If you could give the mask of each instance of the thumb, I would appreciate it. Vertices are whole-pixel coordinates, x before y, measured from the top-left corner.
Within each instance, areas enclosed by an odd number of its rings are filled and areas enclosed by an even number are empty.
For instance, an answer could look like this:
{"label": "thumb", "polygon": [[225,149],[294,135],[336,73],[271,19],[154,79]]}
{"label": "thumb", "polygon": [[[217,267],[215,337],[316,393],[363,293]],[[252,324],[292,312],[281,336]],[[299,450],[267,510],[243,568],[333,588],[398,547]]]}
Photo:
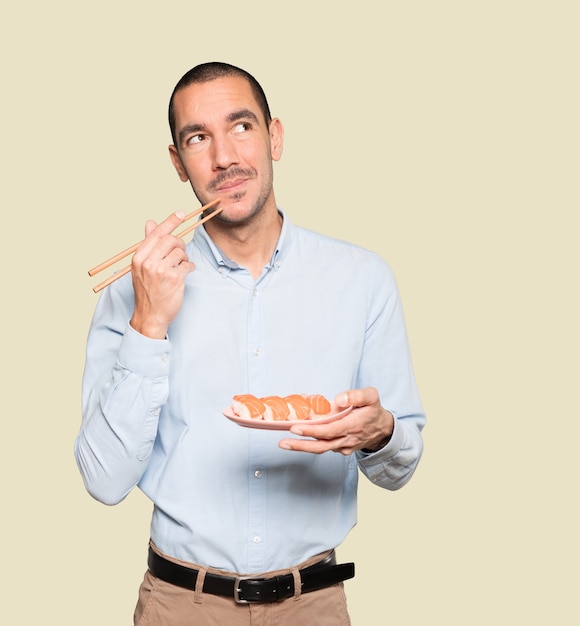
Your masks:
{"label": "thumb", "polygon": [[349,396],[348,392],[342,392],[335,397],[335,402],[338,407],[345,408],[351,405],[351,403],[349,400]]}

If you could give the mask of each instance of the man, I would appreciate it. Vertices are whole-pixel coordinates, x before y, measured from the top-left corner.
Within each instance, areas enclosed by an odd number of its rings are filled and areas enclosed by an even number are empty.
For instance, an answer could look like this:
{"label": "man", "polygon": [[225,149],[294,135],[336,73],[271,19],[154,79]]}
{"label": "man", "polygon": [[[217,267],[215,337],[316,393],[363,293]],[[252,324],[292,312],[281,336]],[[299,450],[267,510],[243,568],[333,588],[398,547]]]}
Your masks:
{"label": "man", "polygon": [[[358,468],[375,484],[394,491],[404,485],[414,472],[422,452],[421,430],[425,420],[414,379],[403,317],[395,281],[389,268],[375,253],[298,228],[276,205],[273,187],[273,165],[282,155],[283,128],[279,119],[272,118],[262,89],[252,76],[231,65],[210,62],[192,69],[178,83],[170,100],[171,159],[181,181],[189,182],[202,205],[219,198],[220,213],[200,227],[187,245],[171,234],[184,218],[178,211],[158,225],[149,220],[144,242],[133,257],[132,272],[106,289],[99,301],[89,334],[83,388],[83,421],[75,445],[76,459],[89,493],[106,504],[117,504],[137,485],[154,503],[149,561],[135,613],[135,624],[263,624],[349,624],[342,581],[353,575],[352,566],[335,564],[334,551],[356,522],[356,496]],[[244,428],[223,417],[235,394],[257,395],[324,394],[341,408],[354,407],[346,416],[325,425],[304,423],[287,433]]]}

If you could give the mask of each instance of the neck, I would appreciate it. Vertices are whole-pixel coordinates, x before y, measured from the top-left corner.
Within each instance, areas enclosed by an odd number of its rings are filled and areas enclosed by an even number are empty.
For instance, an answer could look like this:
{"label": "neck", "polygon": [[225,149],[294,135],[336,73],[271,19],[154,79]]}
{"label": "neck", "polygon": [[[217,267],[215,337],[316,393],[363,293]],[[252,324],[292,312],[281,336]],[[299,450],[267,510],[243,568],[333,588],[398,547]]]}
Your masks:
{"label": "neck", "polygon": [[206,224],[206,230],[215,243],[229,258],[248,270],[255,279],[260,276],[264,267],[270,260],[274,252],[280,233],[283,221],[274,204],[273,209],[264,209],[249,221],[241,224],[236,224],[221,222],[218,216]]}

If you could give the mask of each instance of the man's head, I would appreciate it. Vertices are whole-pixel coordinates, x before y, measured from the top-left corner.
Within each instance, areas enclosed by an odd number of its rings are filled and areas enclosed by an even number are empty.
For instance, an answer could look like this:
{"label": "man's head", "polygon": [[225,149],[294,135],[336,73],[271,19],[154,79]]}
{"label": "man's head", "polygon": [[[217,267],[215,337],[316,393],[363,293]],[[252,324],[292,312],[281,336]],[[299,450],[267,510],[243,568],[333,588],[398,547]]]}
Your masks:
{"label": "man's head", "polygon": [[272,119],[266,96],[261,86],[255,78],[248,72],[238,67],[222,62],[208,62],[196,66],[183,75],[176,85],[172,93],[169,104],[168,117],[169,124],[174,145],[177,145],[177,140],[175,128],[175,117],[174,104],[175,94],[180,90],[194,83],[202,83],[211,81],[222,77],[235,76],[241,77],[247,81],[262,112],[266,125],[269,125]]}
{"label": "man's head", "polygon": [[283,129],[280,120],[271,117],[268,105],[262,89],[252,76],[237,67],[221,63],[207,63],[192,69],[180,80],[173,92],[169,109],[169,116],[174,144],[169,146],[170,157],[180,179],[189,183],[202,205],[218,197],[223,210],[213,223],[244,224],[258,215],[277,215],[273,189],[273,162],[281,158],[283,142]]}

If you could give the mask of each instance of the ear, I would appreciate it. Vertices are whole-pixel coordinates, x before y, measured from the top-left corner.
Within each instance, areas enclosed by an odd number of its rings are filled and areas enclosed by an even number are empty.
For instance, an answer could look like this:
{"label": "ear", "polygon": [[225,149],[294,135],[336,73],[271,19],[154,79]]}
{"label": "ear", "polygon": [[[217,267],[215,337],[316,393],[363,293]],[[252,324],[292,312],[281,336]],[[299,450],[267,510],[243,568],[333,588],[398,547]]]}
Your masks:
{"label": "ear", "polygon": [[179,177],[182,182],[186,182],[190,179],[184,167],[180,157],[177,148],[173,145],[169,145],[169,153],[172,163],[176,170]]}
{"label": "ear", "polygon": [[269,130],[271,149],[271,156],[274,161],[279,161],[282,155],[283,149],[284,129],[282,123],[278,118],[274,118],[270,123]]}

